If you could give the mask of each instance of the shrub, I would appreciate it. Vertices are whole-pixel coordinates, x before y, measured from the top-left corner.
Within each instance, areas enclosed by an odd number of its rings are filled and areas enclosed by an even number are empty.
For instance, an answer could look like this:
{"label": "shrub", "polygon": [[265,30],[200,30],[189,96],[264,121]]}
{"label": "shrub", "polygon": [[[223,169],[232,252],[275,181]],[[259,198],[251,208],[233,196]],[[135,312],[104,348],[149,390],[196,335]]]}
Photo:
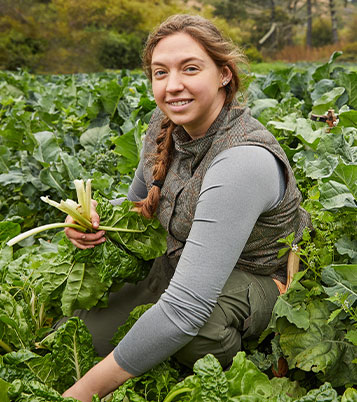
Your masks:
{"label": "shrub", "polygon": [[332,43],[332,33],[331,22],[329,19],[325,18],[314,19],[312,26],[312,46],[315,47],[321,47]]}
{"label": "shrub", "polygon": [[131,33],[130,34],[122,33],[120,34],[111,30],[99,45],[99,61],[103,67],[110,69],[134,69],[141,66],[141,53],[143,44],[143,40],[141,39],[140,35]]}
{"label": "shrub", "polygon": [[27,37],[20,32],[14,30],[10,30],[0,36],[0,65],[3,69],[10,70],[16,70],[19,68],[26,68],[30,70],[34,70],[46,47],[46,44],[44,40]]}
{"label": "shrub", "polygon": [[255,47],[250,47],[245,50],[245,54],[249,61],[250,62],[255,62],[260,63],[258,62],[263,62],[263,57],[260,51]]}
{"label": "shrub", "polygon": [[357,41],[346,44],[342,49],[343,53],[343,55],[339,57],[341,61],[349,61],[347,62],[353,61],[357,61]]}

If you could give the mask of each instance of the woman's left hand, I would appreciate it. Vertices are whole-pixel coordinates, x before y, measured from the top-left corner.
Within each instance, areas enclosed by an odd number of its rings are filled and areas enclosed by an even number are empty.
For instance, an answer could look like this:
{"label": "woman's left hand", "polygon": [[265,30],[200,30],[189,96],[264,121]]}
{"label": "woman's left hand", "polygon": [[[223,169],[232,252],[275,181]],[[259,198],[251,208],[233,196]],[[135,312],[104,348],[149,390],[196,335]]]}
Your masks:
{"label": "woman's left hand", "polygon": [[101,398],[105,396],[116,389],[128,379],[134,377],[118,365],[115,360],[112,352],[104,359],[96,365],[90,370],[78,381],[70,388],[63,393],[62,397],[71,397],[83,402],[92,402],[92,396],[96,394]]}

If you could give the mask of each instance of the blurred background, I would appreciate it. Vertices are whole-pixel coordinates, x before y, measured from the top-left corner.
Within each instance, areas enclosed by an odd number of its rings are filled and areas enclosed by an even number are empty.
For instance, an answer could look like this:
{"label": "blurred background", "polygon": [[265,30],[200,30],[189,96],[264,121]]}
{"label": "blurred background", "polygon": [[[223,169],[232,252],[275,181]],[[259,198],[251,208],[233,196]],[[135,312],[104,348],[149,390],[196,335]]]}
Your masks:
{"label": "blurred background", "polygon": [[357,63],[357,0],[239,0],[0,0],[0,69],[7,70],[26,69],[31,72],[43,74],[97,72],[112,69],[133,69],[140,68],[140,57],[142,46],[151,29],[171,14],[184,12],[198,14],[213,20],[232,40],[243,48],[251,63],[287,63],[322,61],[327,60],[333,51],[342,49],[343,53],[338,62]]}

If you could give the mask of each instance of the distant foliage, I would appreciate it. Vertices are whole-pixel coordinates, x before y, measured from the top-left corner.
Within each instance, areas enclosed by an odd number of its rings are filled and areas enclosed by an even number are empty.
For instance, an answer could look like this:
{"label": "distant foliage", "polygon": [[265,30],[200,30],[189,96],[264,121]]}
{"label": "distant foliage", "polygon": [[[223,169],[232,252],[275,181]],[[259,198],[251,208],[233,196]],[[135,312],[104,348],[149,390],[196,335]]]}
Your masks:
{"label": "distant foliage", "polygon": [[98,53],[99,61],[103,67],[110,69],[134,69],[140,67],[141,63],[141,52],[143,44],[143,40],[139,37],[142,35],[124,33],[120,34],[112,30],[100,43]]}
{"label": "distant foliage", "polygon": [[329,19],[325,18],[321,18],[314,20],[312,27],[312,46],[317,47],[319,47],[333,43],[332,42],[332,33],[331,22]]}

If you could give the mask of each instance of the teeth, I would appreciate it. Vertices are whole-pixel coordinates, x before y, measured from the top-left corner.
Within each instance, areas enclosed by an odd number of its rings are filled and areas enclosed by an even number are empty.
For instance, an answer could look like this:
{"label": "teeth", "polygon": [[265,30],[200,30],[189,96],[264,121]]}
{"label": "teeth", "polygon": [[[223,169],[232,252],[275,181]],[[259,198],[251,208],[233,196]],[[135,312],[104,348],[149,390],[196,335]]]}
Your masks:
{"label": "teeth", "polygon": [[186,101],[180,101],[174,102],[170,102],[171,105],[175,106],[179,106],[187,104],[191,101],[188,100]]}

